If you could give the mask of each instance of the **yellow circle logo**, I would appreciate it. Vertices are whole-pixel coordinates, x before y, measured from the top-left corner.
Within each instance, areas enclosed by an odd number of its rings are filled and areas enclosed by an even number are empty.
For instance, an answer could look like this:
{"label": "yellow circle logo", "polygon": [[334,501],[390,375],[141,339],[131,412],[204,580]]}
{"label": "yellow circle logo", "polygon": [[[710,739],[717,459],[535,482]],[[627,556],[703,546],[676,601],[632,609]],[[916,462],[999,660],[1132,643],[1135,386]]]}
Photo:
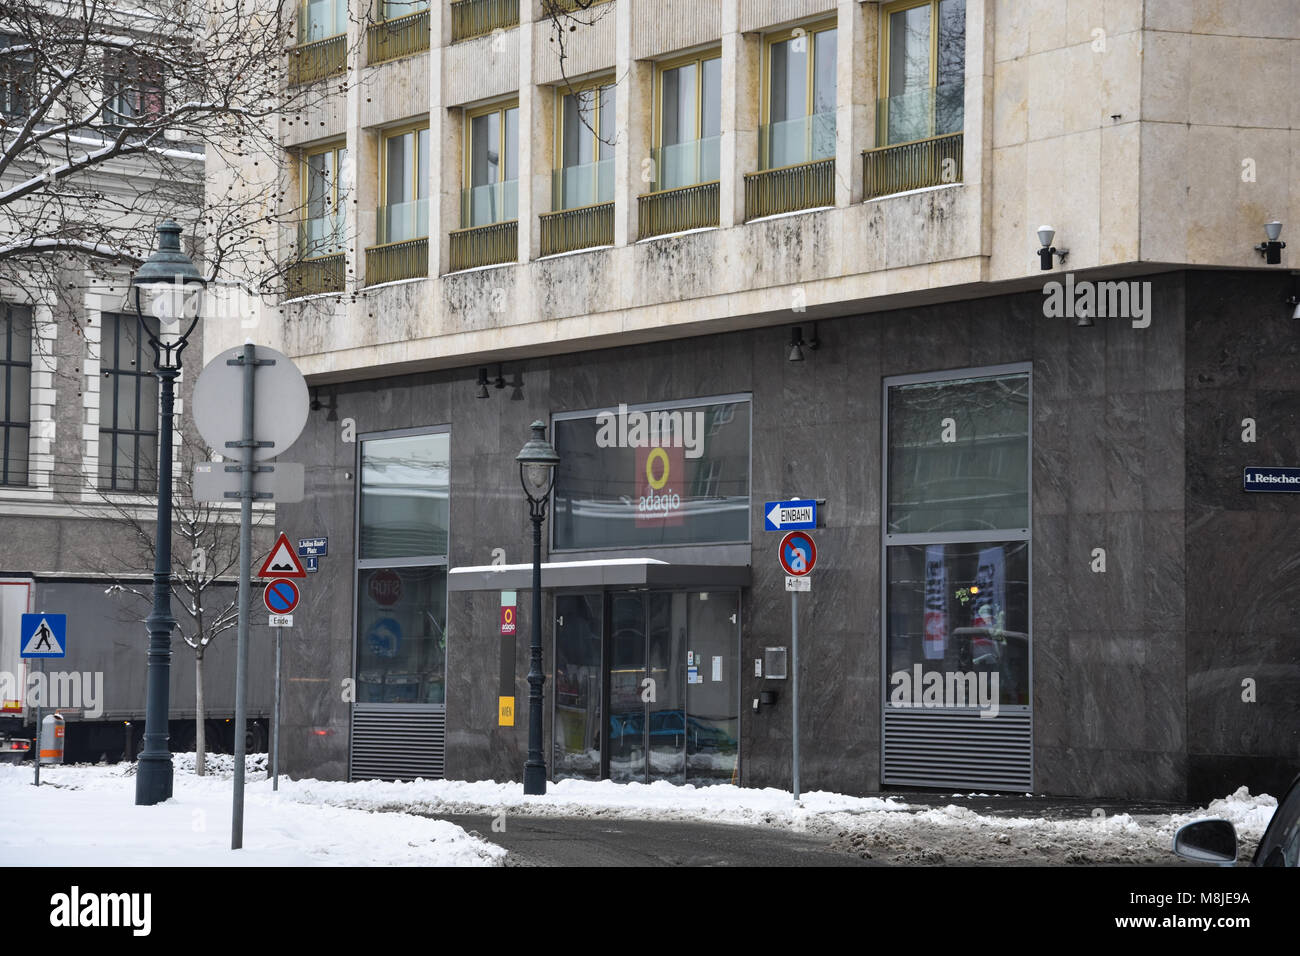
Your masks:
{"label": "yellow circle logo", "polygon": [[[646,479],[652,489],[659,492],[666,484],[670,475],[670,465],[668,455],[662,447],[654,447],[647,456],[645,468]],[[657,480],[654,475],[656,460],[662,460],[662,474]]]}

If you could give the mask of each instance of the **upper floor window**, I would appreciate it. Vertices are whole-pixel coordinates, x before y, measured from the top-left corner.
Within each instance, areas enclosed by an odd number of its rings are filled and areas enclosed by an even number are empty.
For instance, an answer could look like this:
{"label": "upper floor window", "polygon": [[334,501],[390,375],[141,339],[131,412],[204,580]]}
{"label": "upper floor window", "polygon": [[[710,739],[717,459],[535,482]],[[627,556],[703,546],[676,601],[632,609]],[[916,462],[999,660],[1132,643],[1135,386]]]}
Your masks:
{"label": "upper floor window", "polygon": [[378,212],[377,242],[381,244],[405,241],[428,236],[429,128],[423,127],[390,133],[383,137],[381,159],[382,180],[380,189],[383,205]]}
{"label": "upper floor window", "polygon": [[344,145],[337,144],[305,154],[302,166],[302,194],[305,213],[300,235],[299,253],[304,259],[339,254],[344,251],[346,219],[345,189],[343,185],[344,169],[347,159],[347,150]]}
{"label": "upper floor window", "polygon": [[429,10],[429,0],[383,0],[380,11],[382,20],[390,20]]}
{"label": "upper floor window", "polygon": [[10,53],[10,48],[29,46],[25,37],[0,34],[0,116],[21,117],[29,111],[32,100],[32,86],[35,75],[35,51],[30,49],[21,49]]}
{"label": "upper floor window", "polygon": [[[157,379],[151,371],[152,359],[147,337],[142,340],[138,318],[129,316],[104,315],[101,342],[101,370],[103,375],[100,396],[99,457],[100,486],[104,490],[133,492],[153,490],[157,472],[159,408]],[[151,334],[158,335],[157,319],[145,319]]]}
{"label": "upper floor window", "polygon": [[308,43],[345,33],[347,29],[347,0],[303,0],[299,16],[299,43]]}
{"label": "upper floor window", "polygon": [[462,227],[471,227],[518,219],[518,154],[519,112],[516,104],[495,106],[469,114],[467,122],[466,163],[466,185],[462,210]]}
{"label": "upper floor window", "polygon": [[835,157],[836,147],[836,85],[837,29],[833,23],[788,31],[769,39],[767,47],[767,95],[764,103],[766,118],[760,134],[760,165],[762,169],[772,169]]}
{"label": "upper floor window", "polygon": [[678,61],[660,68],[657,92],[658,99],[657,148],[655,155],[655,189],[670,190],[700,183],[716,182],[720,177],[721,90],[721,59],[719,51],[712,51],[684,61]]}
{"label": "upper floor window", "polygon": [[608,80],[573,92],[560,94],[560,127],[558,167],[555,178],[553,201],[558,210],[614,201],[614,138],[616,134],[615,101],[615,85]]}
{"label": "upper floor window", "polygon": [[28,438],[30,427],[31,317],[31,309],[0,303],[0,485],[22,485],[28,482]]}
{"label": "upper floor window", "polygon": [[158,61],[127,51],[113,51],[105,56],[105,91],[104,122],[112,127],[151,122],[159,118],[164,110],[163,66]]}
{"label": "upper floor window", "polygon": [[959,132],[963,129],[964,102],[965,0],[903,0],[885,7],[882,14],[883,97],[877,109],[879,128],[877,146],[914,141]]}

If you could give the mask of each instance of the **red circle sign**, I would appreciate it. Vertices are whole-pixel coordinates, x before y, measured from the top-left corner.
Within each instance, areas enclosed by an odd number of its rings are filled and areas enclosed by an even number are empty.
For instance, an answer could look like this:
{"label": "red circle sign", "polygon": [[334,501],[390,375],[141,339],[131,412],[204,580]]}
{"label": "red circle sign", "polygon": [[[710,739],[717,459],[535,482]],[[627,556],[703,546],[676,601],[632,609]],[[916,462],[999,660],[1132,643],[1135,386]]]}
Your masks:
{"label": "red circle sign", "polygon": [[802,531],[795,531],[785,534],[780,543],[778,557],[782,567],[789,576],[804,576],[810,573],[816,563],[817,553],[816,547],[810,535]]}
{"label": "red circle sign", "polygon": [[273,614],[280,615],[291,614],[301,599],[298,587],[292,581],[285,579],[277,579],[269,582],[264,590],[264,603],[268,611]]}
{"label": "red circle sign", "polygon": [[368,586],[369,596],[380,605],[391,606],[397,603],[401,596],[402,590],[401,578],[396,572],[390,569],[382,569],[376,571],[371,575]]}

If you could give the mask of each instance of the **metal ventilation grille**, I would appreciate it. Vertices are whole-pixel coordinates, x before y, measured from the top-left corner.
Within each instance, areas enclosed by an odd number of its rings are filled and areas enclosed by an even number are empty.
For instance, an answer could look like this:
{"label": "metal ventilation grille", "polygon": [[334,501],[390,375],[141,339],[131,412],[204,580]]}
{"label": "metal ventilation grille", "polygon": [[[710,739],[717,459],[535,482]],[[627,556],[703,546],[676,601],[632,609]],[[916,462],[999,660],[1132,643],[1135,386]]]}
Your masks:
{"label": "metal ventilation grille", "polygon": [[1000,714],[992,718],[982,718],[976,713],[954,713],[886,708],[883,716],[884,734],[882,783],[888,785],[997,790],[1027,792],[1032,790],[1032,716],[1024,713]]}
{"label": "metal ventilation grille", "polygon": [[354,707],[352,722],[351,763],[350,780],[378,779],[401,780],[444,778],[445,769],[446,711],[391,709],[379,711],[360,710]]}

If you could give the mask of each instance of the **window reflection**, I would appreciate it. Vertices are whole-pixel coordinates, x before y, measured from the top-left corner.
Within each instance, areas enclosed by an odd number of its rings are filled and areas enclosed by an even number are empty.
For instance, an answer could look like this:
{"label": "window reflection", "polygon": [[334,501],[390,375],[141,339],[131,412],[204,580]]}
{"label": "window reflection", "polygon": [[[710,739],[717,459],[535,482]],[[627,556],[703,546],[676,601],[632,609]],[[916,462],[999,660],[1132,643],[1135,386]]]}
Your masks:
{"label": "window reflection", "polygon": [[363,442],[361,477],[361,519],[359,557],[365,559],[446,555],[448,530],[449,434],[442,433]]}

